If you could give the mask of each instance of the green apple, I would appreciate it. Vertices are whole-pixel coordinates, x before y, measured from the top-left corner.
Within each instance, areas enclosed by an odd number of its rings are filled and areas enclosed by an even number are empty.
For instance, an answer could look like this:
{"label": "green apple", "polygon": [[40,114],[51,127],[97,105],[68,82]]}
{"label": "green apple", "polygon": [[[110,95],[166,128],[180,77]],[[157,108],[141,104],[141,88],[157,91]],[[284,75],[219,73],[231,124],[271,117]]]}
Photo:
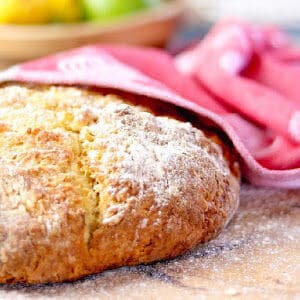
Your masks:
{"label": "green apple", "polygon": [[82,0],[83,9],[86,19],[90,20],[105,21],[113,19],[119,16],[128,14],[135,11],[143,9],[152,4],[158,1],[156,0]]}

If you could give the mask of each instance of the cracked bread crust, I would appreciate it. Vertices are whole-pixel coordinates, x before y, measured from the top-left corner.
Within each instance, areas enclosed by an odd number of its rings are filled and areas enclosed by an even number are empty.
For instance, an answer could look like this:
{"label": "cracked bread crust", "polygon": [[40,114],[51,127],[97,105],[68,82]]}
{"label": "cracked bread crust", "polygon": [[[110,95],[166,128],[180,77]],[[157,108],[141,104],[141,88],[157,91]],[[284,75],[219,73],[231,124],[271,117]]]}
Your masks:
{"label": "cracked bread crust", "polygon": [[238,206],[239,196],[239,176],[238,165],[233,156],[225,154],[225,146],[215,138],[208,138],[191,124],[164,117],[155,116],[145,108],[133,105],[115,95],[103,95],[74,87],[34,86],[12,84],[0,87],[0,283],[24,282],[28,283],[57,282],[75,279],[110,268],[149,262],[174,257],[214,237],[230,219]]}

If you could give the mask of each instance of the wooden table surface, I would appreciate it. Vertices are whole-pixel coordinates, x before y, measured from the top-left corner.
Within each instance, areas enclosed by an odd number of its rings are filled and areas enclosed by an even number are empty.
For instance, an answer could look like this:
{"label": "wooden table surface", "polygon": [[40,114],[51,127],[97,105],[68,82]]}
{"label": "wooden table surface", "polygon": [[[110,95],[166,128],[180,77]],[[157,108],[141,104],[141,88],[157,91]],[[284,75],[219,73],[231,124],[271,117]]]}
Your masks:
{"label": "wooden table surface", "polygon": [[258,188],[244,185],[242,189],[240,208],[234,219],[222,233],[214,240],[204,246],[200,246],[189,253],[176,259],[145,266],[122,268],[87,277],[79,281],[71,283],[29,286],[19,285],[15,286],[5,285],[0,286],[0,299],[45,299],[49,298],[66,299],[185,299],[300,299],[300,190],[289,191]]}

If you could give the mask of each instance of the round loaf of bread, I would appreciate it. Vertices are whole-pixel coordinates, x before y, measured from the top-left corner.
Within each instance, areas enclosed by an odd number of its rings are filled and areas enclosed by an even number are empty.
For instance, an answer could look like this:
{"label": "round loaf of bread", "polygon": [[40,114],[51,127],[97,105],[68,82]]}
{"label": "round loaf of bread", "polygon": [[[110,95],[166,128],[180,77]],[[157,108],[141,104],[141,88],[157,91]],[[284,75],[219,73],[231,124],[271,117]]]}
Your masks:
{"label": "round loaf of bread", "polygon": [[214,237],[231,218],[238,205],[239,197],[239,179],[238,164],[225,146],[217,138],[210,138],[189,123],[164,116],[157,116],[148,108],[136,105],[117,96],[97,93],[82,88],[11,84],[0,87],[0,283],[24,282],[29,283],[56,282],[71,280],[106,269],[120,266],[151,262],[176,256]]}

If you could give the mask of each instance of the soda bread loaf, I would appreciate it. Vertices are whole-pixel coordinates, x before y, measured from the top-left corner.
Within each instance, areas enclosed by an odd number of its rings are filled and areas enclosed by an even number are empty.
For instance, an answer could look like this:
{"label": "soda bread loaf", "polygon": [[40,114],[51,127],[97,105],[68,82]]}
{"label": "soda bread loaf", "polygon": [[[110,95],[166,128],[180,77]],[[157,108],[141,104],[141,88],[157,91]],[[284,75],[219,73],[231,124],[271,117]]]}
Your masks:
{"label": "soda bread loaf", "polygon": [[210,138],[189,123],[165,116],[156,116],[155,112],[114,95],[106,95],[75,87],[39,86],[8,84],[0,88],[0,283],[30,283],[57,282],[76,279],[85,275],[120,266],[147,263],[176,256],[214,237],[230,219],[238,206],[239,196],[239,177],[238,164],[225,145],[217,138]]}

